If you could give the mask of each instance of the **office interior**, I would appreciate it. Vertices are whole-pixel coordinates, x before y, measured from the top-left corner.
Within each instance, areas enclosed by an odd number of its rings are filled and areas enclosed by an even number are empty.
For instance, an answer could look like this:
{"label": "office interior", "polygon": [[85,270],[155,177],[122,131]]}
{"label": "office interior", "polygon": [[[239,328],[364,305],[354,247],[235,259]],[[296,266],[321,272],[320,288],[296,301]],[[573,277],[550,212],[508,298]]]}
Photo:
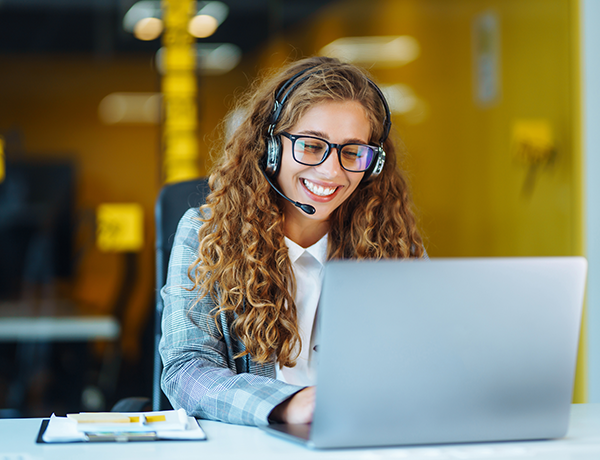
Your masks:
{"label": "office interior", "polygon": [[[2,0],[0,8],[0,331],[8,331],[0,341],[0,417],[29,417],[88,410],[108,410],[122,397],[151,395],[155,284],[154,203],[163,184],[207,174],[233,102],[255,78],[291,59],[318,54],[336,55],[366,67],[383,89],[392,107],[394,136],[401,141],[400,164],[407,171],[427,249],[430,257],[586,256],[590,265],[573,402],[600,402],[600,297],[595,288],[600,251],[594,239],[600,225],[597,184],[600,171],[600,72],[599,3],[595,0],[221,0],[226,12],[212,36],[192,39],[198,54],[190,99],[195,107],[193,137],[194,155],[173,171],[168,169],[165,121],[160,102],[165,90],[165,71],[161,55],[169,25],[155,36],[138,39],[124,20],[136,0]],[[102,337],[17,336],[8,326],[14,318],[36,319],[63,315],[113,319]],[[111,244],[110,217],[121,212],[133,233],[129,242]],[[198,10],[213,2],[180,1]]]}

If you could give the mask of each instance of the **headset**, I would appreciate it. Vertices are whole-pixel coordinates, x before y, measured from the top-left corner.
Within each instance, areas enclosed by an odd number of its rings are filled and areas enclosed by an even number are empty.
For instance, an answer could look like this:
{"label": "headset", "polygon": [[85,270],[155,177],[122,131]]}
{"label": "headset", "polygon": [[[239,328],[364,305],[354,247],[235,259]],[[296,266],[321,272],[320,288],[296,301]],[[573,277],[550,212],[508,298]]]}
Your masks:
{"label": "headset", "polygon": [[[322,69],[311,72],[316,66],[312,66],[302,70],[294,75],[285,82],[276,93],[274,105],[269,122],[267,146],[263,162],[264,171],[270,178],[276,178],[280,168],[282,153],[281,138],[274,135],[274,131],[286,101],[292,92],[312,75],[323,72]],[[385,118],[383,124],[384,129],[378,144],[376,155],[372,164],[365,173],[363,181],[376,177],[380,174],[384,167],[386,155],[383,145],[389,134],[391,127],[391,113],[387,102],[380,88],[371,80],[365,77],[367,81],[379,96],[385,111]]]}

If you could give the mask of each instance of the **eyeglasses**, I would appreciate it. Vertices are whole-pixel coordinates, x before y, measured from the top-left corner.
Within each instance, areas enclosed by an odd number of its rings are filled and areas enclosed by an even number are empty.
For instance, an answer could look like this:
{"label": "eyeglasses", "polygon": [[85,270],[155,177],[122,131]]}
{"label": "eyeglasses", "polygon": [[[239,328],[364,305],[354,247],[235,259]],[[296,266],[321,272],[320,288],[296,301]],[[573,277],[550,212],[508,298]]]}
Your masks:
{"label": "eyeglasses", "polygon": [[341,167],[350,172],[363,172],[369,169],[377,153],[378,147],[357,143],[337,144],[331,143],[323,139],[311,136],[299,136],[290,134],[285,131],[280,134],[292,141],[292,149],[294,160],[301,164],[309,166],[316,166],[322,164],[328,158],[329,154],[333,148],[337,149],[338,156]]}

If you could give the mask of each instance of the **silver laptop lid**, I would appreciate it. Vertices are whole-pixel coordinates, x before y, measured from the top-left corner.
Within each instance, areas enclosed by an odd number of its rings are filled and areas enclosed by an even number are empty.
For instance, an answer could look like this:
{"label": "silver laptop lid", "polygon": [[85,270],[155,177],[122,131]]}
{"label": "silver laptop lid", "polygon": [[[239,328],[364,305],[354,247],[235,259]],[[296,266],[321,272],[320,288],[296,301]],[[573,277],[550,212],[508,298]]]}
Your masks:
{"label": "silver laptop lid", "polygon": [[426,261],[338,261],[327,264],[319,311],[320,330],[317,399],[310,444],[315,447],[345,447],[535,439],[561,437],[566,433],[572,392],[587,264],[583,257],[543,258],[441,259]]}

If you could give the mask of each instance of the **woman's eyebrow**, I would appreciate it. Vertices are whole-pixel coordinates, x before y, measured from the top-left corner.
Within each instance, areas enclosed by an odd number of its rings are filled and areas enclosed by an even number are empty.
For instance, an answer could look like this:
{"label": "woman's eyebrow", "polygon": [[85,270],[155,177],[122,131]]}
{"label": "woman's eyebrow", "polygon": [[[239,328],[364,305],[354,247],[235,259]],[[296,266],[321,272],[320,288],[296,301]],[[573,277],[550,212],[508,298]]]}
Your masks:
{"label": "woman's eyebrow", "polygon": [[[314,130],[308,130],[302,130],[297,133],[299,134],[308,135],[322,138],[326,140],[330,140],[326,133]],[[367,142],[361,139],[357,138],[352,138],[348,139],[345,139],[343,143],[354,143],[365,144],[369,142],[367,140]]]}
{"label": "woman's eyebrow", "polygon": [[302,130],[298,132],[298,134],[311,135],[311,136],[320,137],[326,139],[328,139],[328,136],[324,132],[313,130],[307,129],[309,130]]}

